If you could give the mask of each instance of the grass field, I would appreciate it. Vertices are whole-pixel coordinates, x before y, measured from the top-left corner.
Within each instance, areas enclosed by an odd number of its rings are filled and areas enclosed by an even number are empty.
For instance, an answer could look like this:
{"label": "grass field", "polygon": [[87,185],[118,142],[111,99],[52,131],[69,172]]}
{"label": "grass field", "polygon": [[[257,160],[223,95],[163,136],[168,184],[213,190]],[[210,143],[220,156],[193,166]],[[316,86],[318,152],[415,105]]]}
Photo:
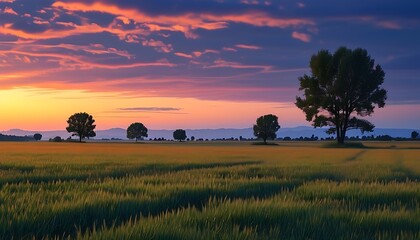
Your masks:
{"label": "grass field", "polygon": [[40,143],[0,143],[0,239],[7,239],[167,239],[420,239],[420,143],[367,143],[367,148],[324,148],[321,143],[280,142],[278,146],[255,146],[248,143],[147,143],[143,144],[117,143]]}

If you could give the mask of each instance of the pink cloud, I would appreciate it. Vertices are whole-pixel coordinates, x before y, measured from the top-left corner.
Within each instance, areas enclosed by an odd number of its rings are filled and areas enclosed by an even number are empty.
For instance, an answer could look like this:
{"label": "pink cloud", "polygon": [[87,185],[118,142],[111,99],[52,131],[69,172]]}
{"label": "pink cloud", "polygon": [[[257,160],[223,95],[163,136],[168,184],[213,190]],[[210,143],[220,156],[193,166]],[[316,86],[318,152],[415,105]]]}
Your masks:
{"label": "pink cloud", "polygon": [[311,36],[308,34],[298,32],[294,31],[293,33],[292,31],[292,38],[299,40],[303,42],[306,42],[307,43],[311,41]]}
{"label": "pink cloud", "polygon": [[223,47],[223,49],[221,50],[226,51],[237,52],[237,49],[228,47]]}
{"label": "pink cloud", "polygon": [[253,50],[257,50],[262,49],[262,47],[253,45],[238,44],[236,45],[235,46],[235,47],[245,49]]}
{"label": "pink cloud", "polygon": [[168,53],[173,51],[172,45],[170,44],[166,44],[161,41],[152,39],[148,40],[143,40],[142,43],[143,46],[147,46],[155,48],[158,52],[161,52]]}
{"label": "pink cloud", "polygon": [[248,65],[237,62],[228,61],[221,59],[217,59],[219,60],[215,60],[212,65],[206,67],[209,68],[226,68],[245,69],[260,69],[264,71],[268,71],[272,69],[272,66],[256,65]]}
{"label": "pink cloud", "polygon": [[402,26],[398,23],[394,21],[379,21],[375,24],[379,27],[387,29],[398,30],[402,29]]}
{"label": "pink cloud", "polygon": [[179,52],[175,52],[174,54],[181,57],[188,58],[192,59],[194,57],[191,55]]}

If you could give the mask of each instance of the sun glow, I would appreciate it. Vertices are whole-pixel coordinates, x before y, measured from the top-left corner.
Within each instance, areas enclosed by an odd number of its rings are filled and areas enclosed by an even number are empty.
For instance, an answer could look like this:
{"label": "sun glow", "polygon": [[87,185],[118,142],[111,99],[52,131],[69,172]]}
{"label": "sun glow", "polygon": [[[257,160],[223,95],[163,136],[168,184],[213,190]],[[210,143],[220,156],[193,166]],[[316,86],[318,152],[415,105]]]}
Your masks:
{"label": "sun glow", "polygon": [[0,91],[0,107],[2,111],[2,120],[0,129],[5,130],[13,128],[18,128],[32,130],[58,130],[66,128],[66,120],[72,114],[78,112],[87,112],[93,115],[97,125],[97,129],[106,129],[116,127],[126,128],[130,123],[138,121],[144,123],[149,129],[199,128],[240,128],[251,127],[257,117],[264,114],[273,113],[279,116],[281,125],[300,125],[305,124],[301,113],[289,103],[280,104],[276,103],[219,101],[201,100],[192,98],[138,97],[127,97],[121,92],[105,92],[95,93],[82,90],[63,90],[32,88],[16,88],[14,89]]}

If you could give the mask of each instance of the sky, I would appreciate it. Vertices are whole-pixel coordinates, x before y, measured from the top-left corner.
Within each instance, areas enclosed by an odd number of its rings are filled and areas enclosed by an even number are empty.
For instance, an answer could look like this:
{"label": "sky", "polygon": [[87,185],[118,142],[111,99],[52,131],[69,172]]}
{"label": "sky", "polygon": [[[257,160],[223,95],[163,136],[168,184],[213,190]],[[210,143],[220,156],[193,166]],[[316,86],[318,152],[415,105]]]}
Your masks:
{"label": "sky", "polygon": [[69,116],[77,112],[87,112],[93,116],[99,129],[118,127],[126,128],[131,122],[141,122],[150,129],[244,128],[253,126],[257,117],[266,114],[277,114],[281,127],[309,126],[302,111],[294,107],[295,98],[300,95],[298,77],[309,73],[309,58],[322,49],[334,51],[341,46],[366,49],[377,64],[381,65],[386,74],[383,87],[389,91],[385,108],[379,109],[369,118],[378,128],[420,128],[420,2],[411,0],[355,0],[351,1],[331,0],[274,1],[270,0],[157,0],[150,1],[114,0],[57,1],[53,0],[0,0],[0,130],[15,128],[30,130],[63,130]]}

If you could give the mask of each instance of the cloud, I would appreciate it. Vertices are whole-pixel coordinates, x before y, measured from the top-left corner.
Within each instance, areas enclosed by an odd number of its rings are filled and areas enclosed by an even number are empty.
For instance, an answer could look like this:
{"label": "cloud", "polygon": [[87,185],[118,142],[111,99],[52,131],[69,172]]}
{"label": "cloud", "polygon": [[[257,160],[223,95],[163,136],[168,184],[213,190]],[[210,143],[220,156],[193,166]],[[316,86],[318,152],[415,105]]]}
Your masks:
{"label": "cloud", "polygon": [[398,30],[402,29],[402,28],[401,24],[395,21],[380,21],[376,22],[377,23],[375,24],[379,27],[387,29]]}
{"label": "cloud", "polygon": [[292,38],[299,40],[303,42],[306,42],[307,43],[311,41],[311,36],[308,34],[302,33],[295,31],[293,31],[292,34]]}
{"label": "cloud", "polygon": [[244,69],[260,69],[266,71],[268,71],[272,69],[272,66],[256,65],[250,65],[244,64],[237,62],[228,61],[221,59],[217,59],[210,65],[206,67],[209,68],[225,68]]}
{"label": "cloud", "polygon": [[237,52],[237,49],[229,47],[223,47],[223,51]]}
{"label": "cloud", "polygon": [[158,52],[161,52],[168,53],[173,51],[172,44],[166,44],[161,41],[152,39],[149,40],[145,39],[147,40],[143,40],[142,43],[143,46],[147,46],[155,48]]}
{"label": "cloud", "polygon": [[14,15],[18,15],[18,13],[11,8],[9,7],[5,7],[5,10],[4,8],[3,13]]}
{"label": "cloud", "polygon": [[146,112],[166,112],[177,111],[181,111],[182,109],[182,108],[164,107],[133,107],[129,108],[118,108],[118,110],[123,111],[129,111]]}
{"label": "cloud", "polygon": [[190,54],[182,53],[183,52],[179,52],[173,53],[177,56],[178,56],[191,59],[196,58],[198,58],[204,55],[205,54],[219,54],[220,52],[221,51],[210,49],[206,49],[203,51],[194,51]]}
{"label": "cloud", "polygon": [[262,49],[262,47],[253,45],[240,44],[236,44],[238,45],[235,45],[235,47],[245,49],[253,50],[257,50]]}
{"label": "cloud", "polygon": [[186,58],[191,58],[189,59],[195,58],[191,55],[179,52],[178,52],[173,53],[177,56],[183,57]]}
{"label": "cloud", "polygon": [[[261,101],[282,100],[293,101],[298,89],[297,78],[310,71],[307,67],[311,55],[320,49],[335,50],[337,44],[353,47],[359,46],[368,49],[377,62],[383,66],[387,74],[386,83],[395,91],[397,84],[402,89],[407,89],[397,80],[402,79],[400,73],[394,76],[389,74],[392,69],[419,69],[418,56],[418,9],[420,2],[403,0],[401,5],[391,0],[383,0],[380,5],[364,0],[341,3],[331,0],[319,1],[316,5],[303,0],[305,7],[299,7],[299,1],[279,1],[249,0],[246,5],[239,0],[231,1],[156,0],[150,1],[115,0],[58,0],[42,1],[20,0],[0,0],[0,9],[9,8],[20,15],[1,12],[0,23],[0,89],[27,86],[63,89],[82,89],[88,91],[124,92],[123,97],[146,96],[212,99],[219,100]],[[419,74],[410,74],[408,82],[403,83],[407,86],[418,86],[418,79],[410,79]],[[402,99],[418,99],[418,95],[401,92]],[[416,88],[412,87],[408,91],[415,92]],[[388,30],[398,30],[399,34]],[[312,42],[307,45],[300,42]],[[388,56],[397,56],[393,60]]]}
{"label": "cloud", "polygon": [[153,16],[141,10],[133,8],[126,8],[113,4],[98,2],[87,3],[75,2],[67,2],[58,1],[51,5],[56,8],[74,12],[99,12],[109,14],[116,16],[121,16],[139,23],[142,23],[149,28],[150,31],[165,31],[182,32],[188,38],[194,39],[199,37],[193,31],[197,29],[214,30],[227,28],[229,23],[239,23],[262,27],[284,28],[311,25],[316,25],[313,21],[308,19],[292,18],[279,18],[271,16],[265,12],[259,11],[251,11],[240,13],[228,13],[224,14],[206,13],[198,13],[192,12],[180,13],[176,15],[162,14],[158,16]]}

